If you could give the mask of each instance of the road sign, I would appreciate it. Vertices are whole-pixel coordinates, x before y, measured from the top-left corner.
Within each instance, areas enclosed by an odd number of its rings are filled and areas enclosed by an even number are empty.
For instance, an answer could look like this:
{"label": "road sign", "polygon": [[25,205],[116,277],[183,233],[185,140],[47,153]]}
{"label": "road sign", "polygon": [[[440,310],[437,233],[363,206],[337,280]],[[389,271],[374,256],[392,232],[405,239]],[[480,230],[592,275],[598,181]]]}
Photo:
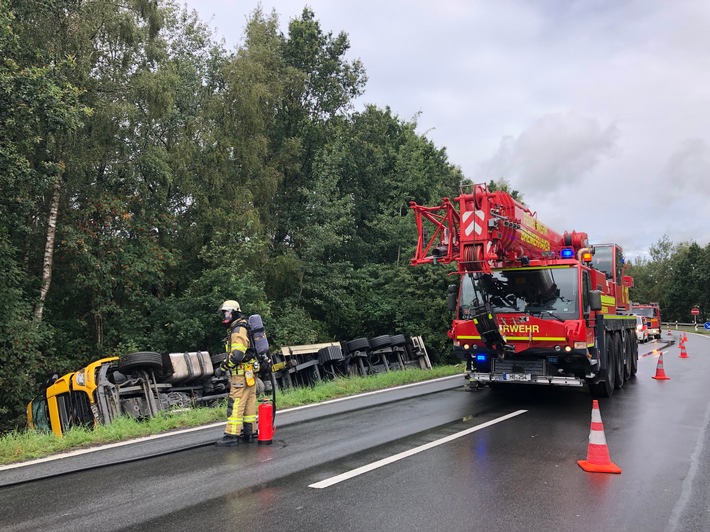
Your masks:
{"label": "road sign", "polygon": [[704,328],[707,330],[710,330],[710,322],[705,322],[704,324]]}
{"label": "road sign", "polygon": [[695,316],[699,315],[700,313],[700,312],[699,308],[695,307],[691,310],[691,314]]}

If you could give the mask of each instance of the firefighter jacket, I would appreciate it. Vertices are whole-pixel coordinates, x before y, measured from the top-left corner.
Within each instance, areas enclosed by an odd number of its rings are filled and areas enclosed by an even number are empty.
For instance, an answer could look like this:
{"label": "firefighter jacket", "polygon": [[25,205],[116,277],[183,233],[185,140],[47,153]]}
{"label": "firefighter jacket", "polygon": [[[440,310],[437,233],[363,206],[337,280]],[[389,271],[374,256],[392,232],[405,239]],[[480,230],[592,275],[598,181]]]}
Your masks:
{"label": "firefighter jacket", "polygon": [[259,371],[259,364],[254,355],[249,336],[248,325],[246,320],[240,319],[230,324],[225,349],[227,354],[227,358],[223,367],[233,375],[245,376],[252,376]]}

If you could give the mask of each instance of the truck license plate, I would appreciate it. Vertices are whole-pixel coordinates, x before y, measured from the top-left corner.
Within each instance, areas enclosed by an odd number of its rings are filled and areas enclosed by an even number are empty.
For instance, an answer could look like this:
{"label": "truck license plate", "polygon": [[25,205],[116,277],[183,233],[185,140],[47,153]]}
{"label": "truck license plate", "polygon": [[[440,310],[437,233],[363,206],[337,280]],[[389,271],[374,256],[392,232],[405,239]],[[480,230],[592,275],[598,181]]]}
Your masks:
{"label": "truck license plate", "polygon": [[529,374],[504,374],[504,379],[510,381],[530,381],[531,379],[531,375]]}

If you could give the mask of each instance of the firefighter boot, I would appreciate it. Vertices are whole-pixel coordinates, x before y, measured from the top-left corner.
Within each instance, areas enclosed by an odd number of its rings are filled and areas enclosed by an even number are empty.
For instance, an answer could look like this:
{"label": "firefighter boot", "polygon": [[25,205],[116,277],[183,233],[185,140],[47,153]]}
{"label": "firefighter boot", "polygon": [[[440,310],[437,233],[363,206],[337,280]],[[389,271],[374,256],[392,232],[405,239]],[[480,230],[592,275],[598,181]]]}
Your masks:
{"label": "firefighter boot", "polygon": [[251,423],[244,423],[243,428],[242,441],[246,443],[252,443],[253,441],[253,424]]}
{"label": "firefighter boot", "polygon": [[236,435],[224,434],[223,438],[217,441],[214,445],[221,447],[228,447],[235,446],[239,444],[239,436]]}

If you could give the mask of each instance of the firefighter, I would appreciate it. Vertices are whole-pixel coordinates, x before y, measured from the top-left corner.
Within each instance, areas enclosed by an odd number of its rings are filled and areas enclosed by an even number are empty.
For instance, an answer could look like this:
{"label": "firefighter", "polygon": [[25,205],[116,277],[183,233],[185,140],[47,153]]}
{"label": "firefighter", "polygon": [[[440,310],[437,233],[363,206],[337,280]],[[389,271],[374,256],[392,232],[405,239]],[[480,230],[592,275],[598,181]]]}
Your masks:
{"label": "firefighter", "polygon": [[259,365],[254,356],[254,351],[251,346],[245,317],[241,312],[239,302],[232,300],[227,300],[219,308],[222,315],[222,323],[227,326],[226,352],[228,356],[215,372],[218,377],[228,372],[230,376],[230,391],[227,410],[227,421],[223,438],[216,442],[216,446],[234,446],[240,443],[240,432],[243,426],[241,441],[248,443],[253,442],[253,430],[256,419],[256,375],[259,370]]}

